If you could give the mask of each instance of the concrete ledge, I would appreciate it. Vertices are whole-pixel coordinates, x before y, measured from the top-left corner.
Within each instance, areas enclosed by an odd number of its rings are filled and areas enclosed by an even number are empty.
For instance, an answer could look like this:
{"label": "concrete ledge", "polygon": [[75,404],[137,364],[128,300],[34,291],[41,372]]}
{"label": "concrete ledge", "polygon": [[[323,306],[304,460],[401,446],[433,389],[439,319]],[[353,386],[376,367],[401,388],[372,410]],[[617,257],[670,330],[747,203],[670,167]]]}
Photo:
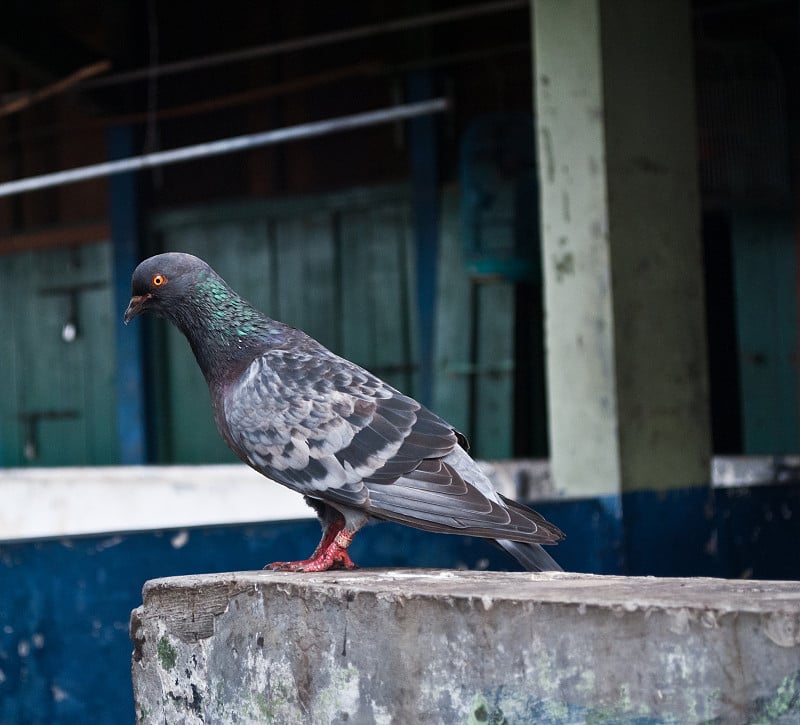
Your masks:
{"label": "concrete ledge", "polygon": [[242,463],[198,466],[129,466],[11,469],[0,470],[0,540],[76,535],[260,521],[314,518],[314,513],[305,503],[301,495],[265,478]]}
{"label": "concrete ledge", "polygon": [[[0,469],[0,541],[225,524],[314,518],[313,512],[304,502],[301,496],[278,484],[267,480],[243,463],[212,465],[128,466]],[[800,456],[714,457],[711,478],[713,487],[733,487],[775,484],[794,484],[800,481]],[[497,490],[509,497],[519,500],[568,500],[556,489],[547,460],[514,459],[479,462]]]}
{"label": "concrete ledge", "polygon": [[[0,541],[47,537],[266,521],[277,521],[316,518],[300,494],[265,478],[243,463],[210,465],[126,466],[0,469]],[[499,491],[513,498],[556,497],[546,461],[510,460],[480,463]]]}
{"label": "concrete ledge", "polygon": [[492,573],[427,570],[365,570],[316,574],[246,572],[158,579],[145,583],[142,606],[132,612],[133,681],[138,723],[346,722],[517,723],[646,722],[798,722],[800,718],[800,585],[793,582],[636,578],[565,574]]}

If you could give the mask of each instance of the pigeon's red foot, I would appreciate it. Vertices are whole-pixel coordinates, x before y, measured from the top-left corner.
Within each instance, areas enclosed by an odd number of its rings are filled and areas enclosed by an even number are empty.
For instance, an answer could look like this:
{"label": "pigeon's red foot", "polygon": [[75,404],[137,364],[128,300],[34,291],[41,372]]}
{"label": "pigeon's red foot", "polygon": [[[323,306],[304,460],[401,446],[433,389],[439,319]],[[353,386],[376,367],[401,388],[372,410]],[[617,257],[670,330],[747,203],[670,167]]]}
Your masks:
{"label": "pigeon's red foot", "polygon": [[266,565],[264,569],[274,571],[309,572],[319,572],[340,569],[354,569],[358,566],[350,559],[347,549],[353,535],[340,530],[331,541],[326,542],[327,536],[323,538],[323,542],[309,559],[289,562],[276,562]]}

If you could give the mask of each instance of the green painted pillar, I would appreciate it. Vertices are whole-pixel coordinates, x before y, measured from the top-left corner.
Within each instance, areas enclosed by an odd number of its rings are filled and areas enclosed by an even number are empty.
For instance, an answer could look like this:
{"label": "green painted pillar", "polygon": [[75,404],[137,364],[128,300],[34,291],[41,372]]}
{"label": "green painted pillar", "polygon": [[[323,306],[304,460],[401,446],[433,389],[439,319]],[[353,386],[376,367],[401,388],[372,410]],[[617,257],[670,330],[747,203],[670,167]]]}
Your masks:
{"label": "green painted pillar", "polygon": [[706,482],[709,476],[710,435],[690,11],[689,0],[532,0],[535,88],[540,186],[551,462],[557,487],[575,495],[596,495],[640,489],[668,489]]}

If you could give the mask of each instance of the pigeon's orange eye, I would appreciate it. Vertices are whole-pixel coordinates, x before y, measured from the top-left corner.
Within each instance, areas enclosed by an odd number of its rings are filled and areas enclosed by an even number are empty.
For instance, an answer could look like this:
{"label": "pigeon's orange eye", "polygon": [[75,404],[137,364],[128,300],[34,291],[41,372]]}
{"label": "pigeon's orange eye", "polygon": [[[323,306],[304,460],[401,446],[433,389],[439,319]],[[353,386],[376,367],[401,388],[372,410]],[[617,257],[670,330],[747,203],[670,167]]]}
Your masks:
{"label": "pigeon's orange eye", "polygon": [[167,282],[167,278],[161,274],[156,274],[152,279],[152,283],[154,287],[159,287],[163,285]]}

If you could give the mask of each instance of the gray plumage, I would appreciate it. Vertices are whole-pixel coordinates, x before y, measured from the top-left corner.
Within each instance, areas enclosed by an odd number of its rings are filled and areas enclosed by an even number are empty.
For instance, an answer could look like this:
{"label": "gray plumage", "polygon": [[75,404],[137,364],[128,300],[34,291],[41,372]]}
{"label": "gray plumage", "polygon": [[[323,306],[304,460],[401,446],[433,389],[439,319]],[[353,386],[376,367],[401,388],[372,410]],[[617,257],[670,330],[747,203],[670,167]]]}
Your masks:
{"label": "gray plumage", "polygon": [[395,521],[430,531],[465,534],[494,540],[529,570],[561,569],[538,544],[558,542],[564,535],[539,514],[500,495],[466,451],[466,440],[444,420],[359,366],[340,357],[300,331],[264,316],[241,298],[202,260],[187,254],[169,253],[145,259],[133,274],[131,303],[124,319],[148,310],[173,322],[186,335],[209,386],[216,423],[224,439],[237,456],[264,475],[305,495],[326,525],[339,515],[350,538],[370,518]]}

